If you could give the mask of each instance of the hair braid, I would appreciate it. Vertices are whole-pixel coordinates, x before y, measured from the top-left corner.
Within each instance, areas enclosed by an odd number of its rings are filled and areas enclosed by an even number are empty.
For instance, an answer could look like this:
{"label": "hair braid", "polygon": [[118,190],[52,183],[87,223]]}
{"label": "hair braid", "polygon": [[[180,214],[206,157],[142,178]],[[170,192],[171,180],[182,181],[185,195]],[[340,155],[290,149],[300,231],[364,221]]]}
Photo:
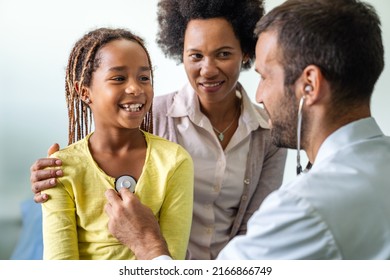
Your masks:
{"label": "hair braid", "polygon": [[[83,79],[78,79],[77,70],[78,72],[78,67],[84,48],[81,41],[80,44],[76,44],[70,56],[67,69],[66,86],[66,98],[68,110],[69,123],[68,132],[68,144],[70,144],[81,139],[90,132],[89,123],[92,123],[92,117],[90,109],[80,98],[80,91],[83,84]],[[83,78],[84,73],[80,73],[80,78]]]}
{"label": "hair braid", "polygon": [[[151,106],[149,111],[145,116],[143,122],[142,122],[140,127],[141,129],[150,133],[153,133],[153,109],[152,111],[153,106]],[[134,36],[134,40],[138,42],[138,43],[144,50],[147,56],[147,57],[150,67],[152,64],[150,56],[150,55],[144,44],[143,40],[137,36]],[[152,88],[154,91],[154,82],[153,84],[154,78],[152,68],[151,66],[151,74]]]}

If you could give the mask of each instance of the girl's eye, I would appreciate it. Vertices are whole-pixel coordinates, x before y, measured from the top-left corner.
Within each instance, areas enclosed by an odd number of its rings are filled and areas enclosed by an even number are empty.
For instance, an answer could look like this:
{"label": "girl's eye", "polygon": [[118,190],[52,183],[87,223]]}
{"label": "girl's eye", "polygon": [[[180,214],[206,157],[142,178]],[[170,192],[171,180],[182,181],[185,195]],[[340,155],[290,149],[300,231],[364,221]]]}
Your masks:
{"label": "girl's eye", "polygon": [[150,81],[150,77],[148,76],[141,76],[140,79],[140,81],[145,82],[146,82]]}
{"label": "girl's eye", "polygon": [[123,81],[126,79],[124,77],[118,76],[117,77],[113,77],[112,80],[117,81]]}

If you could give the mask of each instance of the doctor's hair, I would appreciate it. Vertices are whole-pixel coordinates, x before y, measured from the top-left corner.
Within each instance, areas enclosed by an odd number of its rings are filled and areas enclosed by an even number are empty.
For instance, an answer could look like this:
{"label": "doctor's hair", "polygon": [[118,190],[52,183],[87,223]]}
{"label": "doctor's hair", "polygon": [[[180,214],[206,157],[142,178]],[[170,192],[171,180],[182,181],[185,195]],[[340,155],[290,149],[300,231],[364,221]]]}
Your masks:
{"label": "doctor's hair", "polygon": [[[68,111],[69,124],[68,131],[68,144],[71,144],[83,138],[90,133],[93,121],[92,112],[88,104],[81,99],[81,91],[82,87],[90,87],[93,73],[98,69],[100,63],[100,59],[97,55],[98,51],[104,46],[112,41],[123,39],[138,43],[145,51],[151,71],[151,80],[153,86],[153,76],[152,65],[149,53],[146,48],[143,39],[135,35],[131,32],[125,29],[98,28],[87,33],[80,39],[75,44],[70,54],[66,71],[65,88],[65,92]],[[153,129],[152,124],[152,105],[149,111],[146,115],[140,127],[141,129],[151,133]]]}
{"label": "doctor's hair", "polygon": [[376,82],[384,68],[384,51],[381,32],[381,21],[372,5],[357,0],[289,0],[272,10],[260,20],[255,31],[258,37],[263,32],[269,31],[276,32],[278,39],[279,59],[284,67],[285,81],[285,86],[293,85],[308,65],[314,65],[319,68],[331,87],[333,104],[338,109],[347,109],[345,105],[352,106],[369,102]]}
{"label": "doctor's hair", "polygon": [[160,0],[158,4],[157,16],[159,27],[156,42],[166,56],[175,60],[178,64],[183,62],[184,36],[189,21],[195,19],[201,19],[224,18],[230,23],[239,42],[243,53],[249,56],[249,60],[241,67],[244,69],[250,69],[252,65],[255,55],[256,37],[253,33],[257,22],[264,14],[263,0]]}

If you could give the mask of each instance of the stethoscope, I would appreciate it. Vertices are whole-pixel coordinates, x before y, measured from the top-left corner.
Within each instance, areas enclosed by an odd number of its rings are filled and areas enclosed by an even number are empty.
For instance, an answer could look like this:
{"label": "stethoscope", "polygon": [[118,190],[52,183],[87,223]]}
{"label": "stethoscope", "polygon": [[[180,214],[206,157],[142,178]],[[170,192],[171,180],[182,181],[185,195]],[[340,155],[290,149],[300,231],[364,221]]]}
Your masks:
{"label": "stethoscope", "polygon": [[[313,164],[309,161],[305,169],[306,170],[302,170],[302,167],[300,163],[300,158],[301,142],[301,138],[302,118],[302,111],[305,100],[305,96],[302,96],[300,100],[298,110],[297,129],[297,164],[296,171],[298,176],[301,172],[306,172],[311,169],[312,165]],[[305,91],[308,92],[313,89],[312,88],[309,84],[305,87]]]}
{"label": "stethoscope", "polygon": [[122,175],[115,179],[115,188],[118,193],[120,189],[125,188],[129,189],[129,191],[133,193],[135,192],[136,182],[135,178],[129,175]]}

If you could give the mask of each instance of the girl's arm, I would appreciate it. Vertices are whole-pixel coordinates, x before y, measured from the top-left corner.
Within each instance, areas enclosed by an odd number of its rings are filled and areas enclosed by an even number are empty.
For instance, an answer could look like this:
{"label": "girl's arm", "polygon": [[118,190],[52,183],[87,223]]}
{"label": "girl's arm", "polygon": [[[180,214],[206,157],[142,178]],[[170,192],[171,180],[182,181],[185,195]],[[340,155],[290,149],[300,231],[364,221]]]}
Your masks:
{"label": "girl's arm", "polygon": [[58,182],[57,187],[49,189],[45,191],[52,199],[42,204],[43,232],[44,254],[43,259],[79,259],[77,231],[75,212],[75,206],[73,198],[73,193],[62,184],[61,179],[59,179]]}
{"label": "girl's arm", "polygon": [[187,152],[179,148],[177,156],[177,166],[172,175],[168,180],[167,185],[166,196],[160,212],[159,221],[161,232],[167,243],[169,251],[173,259],[185,259],[191,229],[193,208],[193,196],[194,174],[193,163],[191,158]]}

